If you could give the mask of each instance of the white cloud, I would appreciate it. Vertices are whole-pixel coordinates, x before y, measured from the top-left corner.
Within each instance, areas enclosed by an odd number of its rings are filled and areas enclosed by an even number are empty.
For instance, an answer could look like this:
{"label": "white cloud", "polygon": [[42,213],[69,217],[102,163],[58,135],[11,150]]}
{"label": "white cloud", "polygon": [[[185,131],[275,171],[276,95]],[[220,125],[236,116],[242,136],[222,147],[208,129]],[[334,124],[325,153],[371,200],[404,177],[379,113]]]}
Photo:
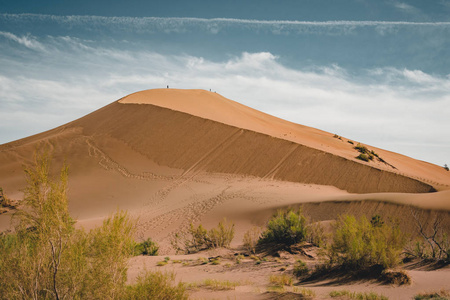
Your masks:
{"label": "white cloud", "polygon": [[415,14],[419,12],[419,10],[415,7],[406,3],[402,2],[394,2],[393,5],[398,9],[402,11],[404,11],[408,13],[413,13]]}
{"label": "white cloud", "polygon": [[0,36],[2,36],[8,39],[18,43],[30,49],[37,50],[45,50],[44,46],[35,39],[34,37],[30,36],[18,36],[9,32],[6,32],[0,31]]}
{"label": "white cloud", "polygon": [[[39,61],[34,61],[36,68],[28,68],[25,63],[17,64],[3,60],[0,72],[0,119],[10,121],[0,124],[0,142],[6,142],[12,138],[20,138],[29,133],[25,128],[41,131],[60,125],[90,112],[135,91],[169,85],[175,88],[197,88],[210,89],[238,102],[294,122],[318,128],[379,147],[401,152],[414,157],[441,164],[448,162],[443,149],[448,149],[450,143],[443,138],[450,132],[450,123],[447,113],[450,106],[450,78],[436,76],[417,70],[382,68],[370,70],[355,77],[338,65],[320,66],[306,70],[287,67],[279,62],[280,58],[268,52],[248,53],[222,61],[211,61],[201,57],[185,55],[164,55],[145,50],[102,48],[90,42],[67,37],[49,39],[45,45],[50,53]],[[427,144],[435,145],[432,152],[424,150]],[[59,116],[42,118],[42,114]],[[68,66],[65,61],[78,62]],[[19,128],[16,123],[23,124]]]}

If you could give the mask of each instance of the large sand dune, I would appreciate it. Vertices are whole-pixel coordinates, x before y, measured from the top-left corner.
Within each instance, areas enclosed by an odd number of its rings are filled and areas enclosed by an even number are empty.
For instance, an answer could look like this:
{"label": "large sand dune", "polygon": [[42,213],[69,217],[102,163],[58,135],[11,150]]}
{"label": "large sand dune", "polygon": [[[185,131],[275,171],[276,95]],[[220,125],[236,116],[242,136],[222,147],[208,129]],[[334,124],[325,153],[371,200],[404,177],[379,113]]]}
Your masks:
{"label": "large sand dune", "polygon": [[[65,159],[70,167],[69,187],[70,212],[84,226],[91,227],[117,208],[127,209],[133,217],[139,218],[139,237],[152,236],[164,244],[169,234],[185,227],[191,222],[215,223],[224,216],[233,219],[240,229],[235,240],[240,243],[243,231],[252,225],[262,225],[276,208],[309,202],[373,200],[407,205],[412,204],[426,209],[450,210],[449,192],[450,174],[441,167],[377,148],[368,146],[379,154],[388,164],[375,161],[368,163],[355,159],[358,153],[347,140],[334,138],[332,134],[279,119],[252,109],[213,93],[201,90],[183,90],[162,89],[144,91],[127,96],[80,119],[46,132],[0,146],[0,185],[12,199],[21,199],[25,180],[21,165],[31,162],[34,150],[45,145],[51,149],[54,157],[54,173]],[[8,215],[0,217],[0,227],[6,227]]]}

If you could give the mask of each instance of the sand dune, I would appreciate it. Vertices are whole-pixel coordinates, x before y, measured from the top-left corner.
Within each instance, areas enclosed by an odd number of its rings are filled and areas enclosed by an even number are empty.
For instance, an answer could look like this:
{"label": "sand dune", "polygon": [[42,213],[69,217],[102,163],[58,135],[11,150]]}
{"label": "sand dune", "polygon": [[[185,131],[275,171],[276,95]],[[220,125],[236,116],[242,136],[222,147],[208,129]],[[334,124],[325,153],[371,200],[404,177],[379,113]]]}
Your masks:
{"label": "sand dune", "polygon": [[[132,215],[140,220],[139,237],[152,236],[161,241],[167,240],[168,235],[192,222],[214,223],[223,217],[233,218],[244,230],[253,224],[262,225],[276,208],[310,202],[356,200],[374,200],[402,204],[411,204],[427,209],[450,210],[449,192],[450,173],[437,166],[369,146],[395,168],[379,162],[365,163],[354,158],[358,154],[347,141],[334,138],[332,134],[279,119],[244,106],[214,93],[198,90],[161,89],[139,92],[112,103],[82,118],[49,131],[0,146],[0,182],[9,198],[21,199],[25,180],[21,166],[30,162],[36,148],[45,145],[51,149],[54,157],[54,173],[65,159],[70,167],[69,187],[70,211],[82,226],[91,227],[117,208],[127,209]],[[0,224],[6,224],[6,216],[0,216]]]}

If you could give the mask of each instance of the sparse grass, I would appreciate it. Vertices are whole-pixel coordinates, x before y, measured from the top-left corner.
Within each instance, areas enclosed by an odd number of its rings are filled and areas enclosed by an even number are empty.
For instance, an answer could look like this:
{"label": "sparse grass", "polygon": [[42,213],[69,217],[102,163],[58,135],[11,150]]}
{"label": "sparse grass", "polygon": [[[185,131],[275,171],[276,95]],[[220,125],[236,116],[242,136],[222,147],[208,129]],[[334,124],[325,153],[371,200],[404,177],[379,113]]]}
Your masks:
{"label": "sparse grass", "polygon": [[256,247],[261,236],[261,229],[258,227],[253,227],[245,233],[243,238],[244,248],[249,252],[255,254],[256,252]]}
{"label": "sparse grass", "polygon": [[414,299],[417,300],[426,300],[430,299],[437,300],[449,300],[450,298],[450,291],[442,289],[438,292],[433,292],[421,293],[417,295],[414,296]]}
{"label": "sparse grass", "polygon": [[157,265],[158,266],[163,266],[167,265],[168,262],[164,260],[162,261],[157,262],[156,266]]}
{"label": "sparse grass", "polygon": [[218,258],[211,260],[211,264],[214,265],[220,265],[220,263],[221,263],[219,258]]}
{"label": "sparse grass", "polygon": [[269,280],[272,285],[277,286],[292,286],[293,284],[293,279],[291,276],[284,274],[280,274],[282,275],[270,275],[270,276]]}
{"label": "sparse grass", "polygon": [[293,292],[302,294],[303,296],[310,297],[315,297],[316,295],[316,294],[313,290],[305,288],[303,288],[293,287]]}
{"label": "sparse grass", "polygon": [[180,260],[172,260],[172,263],[175,264],[180,264],[183,262]]}
{"label": "sparse grass", "polygon": [[293,272],[294,276],[299,277],[306,275],[309,273],[309,270],[307,266],[303,261],[299,260],[297,260],[294,265],[294,269]]}
{"label": "sparse grass", "polygon": [[135,284],[127,287],[125,297],[121,299],[160,299],[187,300],[188,297],[185,284],[181,283],[174,285],[175,277],[175,273],[149,272],[139,275]]}
{"label": "sparse grass", "polygon": [[209,264],[208,263],[208,259],[203,257],[201,257],[197,259],[197,262],[201,265]]}
{"label": "sparse grass", "polygon": [[236,286],[240,286],[239,282],[234,282],[226,280],[206,279],[204,281],[197,283],[192,283],[188,285],[188,288],[196,289],[197,288],[204,288],[217,291],[224,290],[235,290]]}
{"label": "sparse grass", "polygon": [[242,260],[244,257],[244,255],[240,254],[236,256],[236,264],[240,264]]}
{"label": "sparse grass", "polygon": [[261,260],[260,257],[254,255],[250,255],[250,257],[249,258],[256,261],[260,261]]}
{"label": "sparse grass", "polygon": [[372,292],[368,293],[361,293],[351,292],[347,290],[342,290],[340,291],[334,291],[330,292],[329,296],[333,298],[337,297],[350,299],[361,300],[388,300],[388,298],[382,295],[377,294]]}

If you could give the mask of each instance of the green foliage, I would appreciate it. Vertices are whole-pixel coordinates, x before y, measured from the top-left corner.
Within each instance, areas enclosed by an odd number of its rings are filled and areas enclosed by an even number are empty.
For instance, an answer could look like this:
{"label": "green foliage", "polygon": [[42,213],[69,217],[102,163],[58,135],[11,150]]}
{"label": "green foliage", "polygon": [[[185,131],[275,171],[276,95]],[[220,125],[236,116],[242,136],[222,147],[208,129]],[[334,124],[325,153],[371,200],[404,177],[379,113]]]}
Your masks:
{"label": "green foliage", "polygon": [[272,217],[269,221],[267,226],[267,230],[263,232],[262,236],[258,242],[262,244],[271,243],[275,243],[282,244],[288,246],[301,242],[306,240],[307,235],[306,218],[302,214],[301,208],[296,211],[292,210],[284,211],[279,210],[276,215]]}
{"label": "green foliage", "polygon": [[400,255],[405,244],[405,237],[396,224],[385,225],[380,219],[376,218],[377,222],[373,225],[364,217],[358,220],[355,217],[346,215],[339,218],[335,226],[335,231],[332,243],[327,251],[330,258],[330,263],[335,263],[354,270],[359,270],[368,268],[375,265],[380,265],[386,268],[392,267],[398,264],[400,259]]}
{"label": "green foliage", "polygon": [[174,285],[175,277],[174,273],[152,272],[149,271],[138,276],[136,284],[127,287],[125,295],[122,299],[137,300],[151,299],[174,300],[183,300],[188,299],[188,296],[185,285],[181,283]]}
{"label": "green foliage", "polygon": [[191,223],[189,228],[186,232],[182,232],[174,235],[171,240],[172,247],[178,252],[191,253],[195,253],[207,249],[223,247],[229,247],[230,244],[234,236],[234,223],[228,221],[225,219],[218,223],[217,228],[213,228],[208,231],[200,224],[197,228]]}
{"label": "green foliage", "polygon": [[134,254],[137,255],[157,256],[158,254],[159,247],[157,243],[151,240],[153,239],[149,238],[148,239],[140,243],[135,244],[135,250]]}
{"label": "green foliage", "polygon": [[307,266],[303,261],[299,260],[297,260],[294,265],[293,273],[296,277],[300,277],[308,274],[309,272],[309,270]]}

